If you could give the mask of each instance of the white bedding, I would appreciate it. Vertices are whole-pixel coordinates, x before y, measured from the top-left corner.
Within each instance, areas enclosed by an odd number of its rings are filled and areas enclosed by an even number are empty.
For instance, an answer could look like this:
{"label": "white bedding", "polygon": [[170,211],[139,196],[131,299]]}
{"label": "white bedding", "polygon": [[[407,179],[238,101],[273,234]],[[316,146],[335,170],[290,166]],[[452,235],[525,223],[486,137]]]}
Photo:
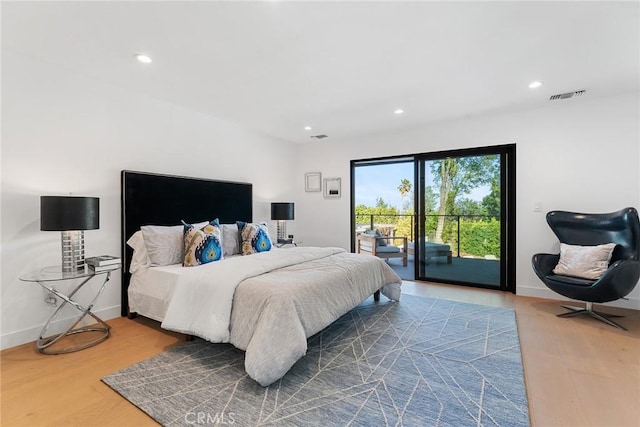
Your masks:
{"label": "white bedding", "polygon": [[241,257],[236,257],[196,267],[184,268],[178,266],[154,267],[133,275],[129,289],[130,310],[161,321],[164,328],[199,336],[213,342],[230,342],[240,349],[246,350],[245,367],[250,376],[265,386],[282,377],[296,361],[306,353],[306,339],[324,328],[380,288],[390,299],[399,300],[401,281],[389,266],[377,257],[348,253],[338,248],[289,248]]}
{"label": "white bedding", "polygon": [[172,295],[180,273],[184,268],[181,264],[169,265],[171,266],[154,267],[141,269],[132,274],[128,288],[129,306],[130,311],[161,322],[164,318]]}
{"label": "white bedding", "polygon": [[264,274],[277,269],[328,256],[345,251],[339,248],[311,248],[307,247],[294,250],[272,251],[256,253],[249,256],[232,258],[223,262],[214,262],[191,268],[185,268],[179,278],[169,304],[166,315],[162,323],[163,328],[175,331],[196,335],[212,342],[229,342],[229,328],[233,297],[236,288],[243,280]]}

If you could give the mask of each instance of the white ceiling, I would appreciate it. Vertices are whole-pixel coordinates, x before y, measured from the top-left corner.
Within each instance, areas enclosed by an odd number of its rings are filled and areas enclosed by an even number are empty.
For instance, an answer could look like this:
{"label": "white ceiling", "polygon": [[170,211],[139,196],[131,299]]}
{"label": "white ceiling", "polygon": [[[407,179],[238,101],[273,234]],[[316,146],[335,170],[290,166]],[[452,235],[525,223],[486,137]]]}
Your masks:
{"label": "white ceiling", "polygon": [[[547,105],[550,94],[586,89],[588,98],[640,90],[640,3],[636,2],[302,2],[267,1],[261,2],[34,2],[2,3],[2,47],[140,93],[223,118],[283,140],[308,143],[312,134],[325,133],[332,139],[363,140],[366,134],[402,129],[444,119]],[[154,63],[145,66],[134,60],[133,53],[149,53]],[[527,85],[534,80],[543,81],[543,87],[532,91]],[[397,107],[406,110],[400,117],[392,113]]]}

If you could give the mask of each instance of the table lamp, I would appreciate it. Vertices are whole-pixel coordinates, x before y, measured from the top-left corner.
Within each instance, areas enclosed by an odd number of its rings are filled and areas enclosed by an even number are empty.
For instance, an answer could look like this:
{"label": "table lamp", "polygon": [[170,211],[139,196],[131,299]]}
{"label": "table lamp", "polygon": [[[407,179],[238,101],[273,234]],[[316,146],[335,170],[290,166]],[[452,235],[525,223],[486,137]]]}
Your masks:
{"label": "table lamp", "polygon": [[62,272],[76,272],[85,268],[84,244],[84,230],[99,229],[99,197],[47,196],[41,196],[41,231],[61,231],[62,267]]}
{"label": "table lamp", "polygon": [[287,239],[286,226],[286,221],[294,219],[294,202],[272,202],[271,205],[271,220],[277,220],[277,238],[279,244],[283,242]]}

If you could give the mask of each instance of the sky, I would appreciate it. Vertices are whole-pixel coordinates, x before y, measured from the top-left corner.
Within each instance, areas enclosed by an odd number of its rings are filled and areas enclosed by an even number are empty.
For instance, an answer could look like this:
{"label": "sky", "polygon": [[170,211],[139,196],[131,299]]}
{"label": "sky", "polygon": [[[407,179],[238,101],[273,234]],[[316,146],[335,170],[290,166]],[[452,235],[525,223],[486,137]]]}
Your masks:
{"label": "sky", "polygon": [[[355,199],[356,205],[363,204],[367,206],[375,206],[377,197],[382,197],[387,204],[401,209],[403,202],[398,187],[403,179],[408,179],[412,185],[412,190],[415,189],[413,163],[407,162],[405,163],[399,163],[382,165],[360,166],[355,168]],[[462,196],[464,197],[480,201],[482,198],[490,193],[490,189],[487,185],[473,190],[470,194]],[[433,179],[430,174],[430,168],[427,166],[426,186],[431,186],[437,191],[433,183]],[[406,195],[405,200],[410,196],[412,195]]]}
{"label": "sky", "polygon": [[383,165],[367,166],[355,167],[355,198],[356,205],[363,204],[367,206],[375,206],[377,197],[382,197],[385,202],[400,209],[402,205],[402,201],[400,193],[398,189],[402,179],[407,179],[413,184],[414,175],[412,162]]}

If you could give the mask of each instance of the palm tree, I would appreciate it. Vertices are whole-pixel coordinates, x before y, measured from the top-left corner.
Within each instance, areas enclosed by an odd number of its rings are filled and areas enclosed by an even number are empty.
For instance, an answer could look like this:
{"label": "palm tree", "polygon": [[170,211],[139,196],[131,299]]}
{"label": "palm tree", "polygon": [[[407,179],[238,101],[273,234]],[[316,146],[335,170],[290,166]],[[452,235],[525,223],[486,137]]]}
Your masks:
{"label": "palm tree", "polygon": [[[404,197],[411,193],[412,189],[412,183],[407,179],[402,179],[400,184],[397,188],[401,195],[401,208],[400,213],[405,214],[413,214],[413,209],[409,206],[405,205]],[[414,238],[413,235],[412,218],[405,216],[403,216],[398,219],[398,229],[399,235],[403,235],[408,237],[412,242]],[[413,205],[410,203],[411,207]]]}
{"label": "palm tree", "polygon": [[402,179],[400,185],[398,186],[398,190],[400,193],[402,198],[403,198],[411,191],[412,187],[412,186],[411,182],[407,179]]}

